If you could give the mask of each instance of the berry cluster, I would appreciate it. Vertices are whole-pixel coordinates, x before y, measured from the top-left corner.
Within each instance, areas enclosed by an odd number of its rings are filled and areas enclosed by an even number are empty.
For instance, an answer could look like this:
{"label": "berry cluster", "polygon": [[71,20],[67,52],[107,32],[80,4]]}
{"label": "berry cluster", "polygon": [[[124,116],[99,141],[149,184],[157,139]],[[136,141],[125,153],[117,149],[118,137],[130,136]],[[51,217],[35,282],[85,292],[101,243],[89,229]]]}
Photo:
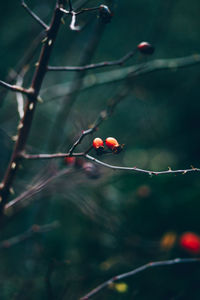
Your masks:
{"label": "berry cluster", "polygon": [[[122,144],[120,145],[116,139],[112,137],[108,137],[107,139],[106,137],[105,143],[108,149],[109,150],[113,153],[116,154],[120,153],[122,150],[124,145]],[[104,154],[109,152],[104,149],[104,142],[100,137],[99,139],[98,137],[93,140],[93,148],[97,151],[95,152],[99,155]]]}

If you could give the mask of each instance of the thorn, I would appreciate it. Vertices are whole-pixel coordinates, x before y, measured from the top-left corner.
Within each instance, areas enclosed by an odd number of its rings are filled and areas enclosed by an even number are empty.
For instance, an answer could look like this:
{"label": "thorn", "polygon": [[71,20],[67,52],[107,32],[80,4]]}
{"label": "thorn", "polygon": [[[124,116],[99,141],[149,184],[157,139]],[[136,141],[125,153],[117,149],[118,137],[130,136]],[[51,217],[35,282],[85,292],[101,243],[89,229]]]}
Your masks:
{"label": "thorn", "polygon": [[46,42],[48,38],[46,37],[40,42],[45,43]]}
{"label": "thorn", "polygon": [[48,42],[48,46],[51,46],[52,44],[52,40],[49,40]]}
{"label": "thorn", "polygon": [[0,183],[0,189],[3,189],[4,187],[4,183]]}
{"label": "thorn", "polygon": [[172,171],[171,167],[168,166],[168,170],[171,172]]}
{"label": "thorn", "polygon": [[61,22],[64,26],[65,25],[65,21],[64,18],[61,18]]}
{"label": "thorn", "polygon": [[43,99],[39,96],[38,95],[37,100],[38,102],[43,103]]}
{"label": "thorn", "polygon": [[3,199],[0,195],[0,203],[1,203]]}
{"label": "thorn", "polygon": [[9,190],[10,194],[14,195],[15,193],[14,189],[13,189],[11,186]]}
{"label": "thorn", "polygon": [[10,168],[14,170],[16,167],[16,162],[12,162],[11,166],[12,167]]}
{"label": "thorn", "polygon": [[17,128],[19,131],[22,127],[23,129],[23,123],[21,121],[17,127]]}
{"label": "thorn", "polygon": [[32,110],[34,107],[34,103],[32,101],[29,105],[29,110]]}
{"label": "thorn", "polygon": [[35,64],[36,68],[39,64],[39,62],[36,62]]}
{"label": "thorn", "polygon": [[14,135],[16,136],[12,136],[11,140],[12,138],[12,141],[16,142],[18,137],[18,135]]}

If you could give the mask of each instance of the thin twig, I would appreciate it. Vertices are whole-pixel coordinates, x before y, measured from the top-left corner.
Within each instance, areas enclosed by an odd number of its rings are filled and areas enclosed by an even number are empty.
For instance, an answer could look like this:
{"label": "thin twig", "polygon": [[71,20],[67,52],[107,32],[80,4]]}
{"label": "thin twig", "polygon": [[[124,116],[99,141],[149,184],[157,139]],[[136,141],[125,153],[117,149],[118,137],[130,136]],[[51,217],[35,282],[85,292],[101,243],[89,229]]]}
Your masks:
{"label": "thin twig", "polygon": [[106,61],[94,64],[91,64],[83,66],[48,66],[48,71],[82,71],[87,70],[100,68],[104,67],[115,66],[121,66],[128,60],[135,55],[137,51],[135,50],[129,52],[121,58],[117,60],[113,61]]}
{"label": "thin twig", "polygon": [[[69,89],[66,95],[63,99],[56,118],[50,138],[50,152],[54,150],[62,141],[63,147],[66,145],[66,140],[63,141],[63,134],[60,134],[66,126],[65,125],[68,119],[71,110],[80,92],[82,86],[82,82],[85,76],[86,70],[81,72],[76,72],[73,80],[70,84]],[[103,33],[106,25],[101,23],[102,22],[97,22],[94,26],[92,34],[88,38],[87,45],[83,50],[81,54],[80,65],[85,65],[90,63],[93,56]]]}
{"label": "thin twig", "polygon": [[95,163],[104,167],[109,168],[114,170],[129,171],[144,173],[150,175],[154,175],[175,174],[180,174],[184,175],[191,172],[200,172],[200,168],[197,168],[193,167],[188,169],[184,169],[172,170],[170,167],[168,170],[162,171],[155,171],[143,169],[135,167],[127,167],[112,165],[99,160],[92,156],[91,156],[84,152],[80,153],[73,153],[73,151],[77,145],[81,142],[84,137],[92,132],[93,128],[83,132],[79,139],[75,142],[73,146],[68,153],[64,153],[44,154],[21,154],[22,157],[26,159],[32,160],[43,159],[49,159],[62,158],[71,156],[76,157],[83,157]]}
{"label": "thin twig", "polygon": [[21,4],[22,4],[22,5],[26,10],[39,24],[46,30],[48,30],[49,26],[38,17],[27,5],[23,0]]}
{"label": "thin twig", "polygon": [[151,262],[144,265],[129,272],[118,275],[106,281],[98,286],[90,292],[84,296],[80,298],[80,300],[84,300],[88,299],[99,292],[101,290],[115,282],[120,280],[126,278],[133,276],[139,273],[151,268],[168,266],[177,264],[188,263],[200,262],[200,259],[198,258],[177,258],[175,259],[163,261]]}
{"label": "thin twig", "polygon": [[49,224],[43,225],[37,225],[35,224],[29,229],[23,233],[21,234],[6,240],[0,242],[0,249],[10,248],[11,247],[25,240],[29,239],[38,235],[39,234],[45,233],[50,231],[59,227],[59,223],[56,221],[54,222]]}
{"label": "thin twig", "polygon": [[67,152],[69,153],[63,153],[47,154],[30,154],[22,153],[21,156],[22,157],[25,159],[31,160],[46,159],[61,158],[70,157],[68,156],[79,157],[84,156],[84,155],[83,151],[82,153],[73,153]]}
{"label": "thin twig", "polygon": [[[80,136],[75,142],[72,146],[69,151],[70,155],[74,152],[75,148],[79,145],[86,136],[93,133],[98,130],[98,128],[102,123],[104,121],[112,114],[114,109],[119,102],[125,97],[127,96],[128,92],[128,90],[123,88],[120,92],[119,92],[113,97],[109,100],[107,106],[105,110],[101,111],[95,122],[91,125],[89,129],[82,131],[82,132]],[[90,151],[86,151],[85,154],[86,154]]]}
{"label": "thin twig", "polygon": [[173,170],[170,168],[168,170],[162,171],[155,171],[142,169],[135,167],[125,167],[112,165],[101,161],[87,154],[86,153],[85,158],[86,158],[91,161],[92,161],[100,165],[114,170],[131,171],[143,173],[145,173],[149,175],[154,175],[173,174],[182,174],[184,175],[189,172],[200,172],[200,168],[195,168],[193,167],[189,169],[185,169]]}
{"label": "thin twig", "polygon": [[28,95],[30,94],[30,90],[28,89],[26,89],[22,87],[16,85],[12,85],[1,80],[0,81],[0,86],[5,87],[5,88],[14,92],[18,92],[23,94]]}

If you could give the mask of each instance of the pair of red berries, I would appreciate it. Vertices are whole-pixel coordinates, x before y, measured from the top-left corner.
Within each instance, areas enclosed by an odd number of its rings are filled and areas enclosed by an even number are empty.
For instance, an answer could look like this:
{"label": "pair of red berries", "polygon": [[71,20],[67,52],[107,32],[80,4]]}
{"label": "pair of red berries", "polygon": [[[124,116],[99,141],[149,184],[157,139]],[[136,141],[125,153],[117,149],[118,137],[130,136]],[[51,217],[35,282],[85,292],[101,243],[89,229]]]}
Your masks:
{"label": "pair of red berries", "polygon": [[[123,147],[123,145],[120,145],[116,139],[112,137],[108,137],[107,139],[106,137],[105,143],[108,149],[109,149],[115,154],[117,154],[122,151]],[[100,155],[106,153],[106,151],[104,149],[104,142],[100,137],[99,139],[98,137],[93,140],[93,146],[99,156]]]}

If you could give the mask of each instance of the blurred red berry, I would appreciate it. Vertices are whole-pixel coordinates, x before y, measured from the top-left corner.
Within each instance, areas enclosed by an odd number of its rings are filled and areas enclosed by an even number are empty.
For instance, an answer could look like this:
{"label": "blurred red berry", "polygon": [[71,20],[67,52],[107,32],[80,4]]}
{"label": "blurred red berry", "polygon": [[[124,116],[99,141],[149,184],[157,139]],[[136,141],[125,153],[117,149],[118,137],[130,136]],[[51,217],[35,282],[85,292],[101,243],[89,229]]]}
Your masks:
{"label": "blurred red berry", "polygon": [[143,54],[145,54],[150,55],[154,53],[155,49],[150,43],[146,42],[141,42],[137,47],[139,51]]}
{"label": "blurred red berry", "polygon": [[64,160],[67,165],[71,166],[75,164],[76,158],[74,157],[68,156],[70,157],[65,157]]}
{"label": "blurred red berry", "polygon": [[181,235],[179,243],[181,247],[182,248],[188,252],[192,253],[193,254],[199,254],[200,252],[200,238],[197,234],[190,232],[186,232]]}
{"label": "blurred red berry", "polygon": [[88,178],[93,179],[98,179],[100,177],[100,173],[98,167],[92,163],[90,162],[85,162],[82,167],[84,172],[87,176]]}

